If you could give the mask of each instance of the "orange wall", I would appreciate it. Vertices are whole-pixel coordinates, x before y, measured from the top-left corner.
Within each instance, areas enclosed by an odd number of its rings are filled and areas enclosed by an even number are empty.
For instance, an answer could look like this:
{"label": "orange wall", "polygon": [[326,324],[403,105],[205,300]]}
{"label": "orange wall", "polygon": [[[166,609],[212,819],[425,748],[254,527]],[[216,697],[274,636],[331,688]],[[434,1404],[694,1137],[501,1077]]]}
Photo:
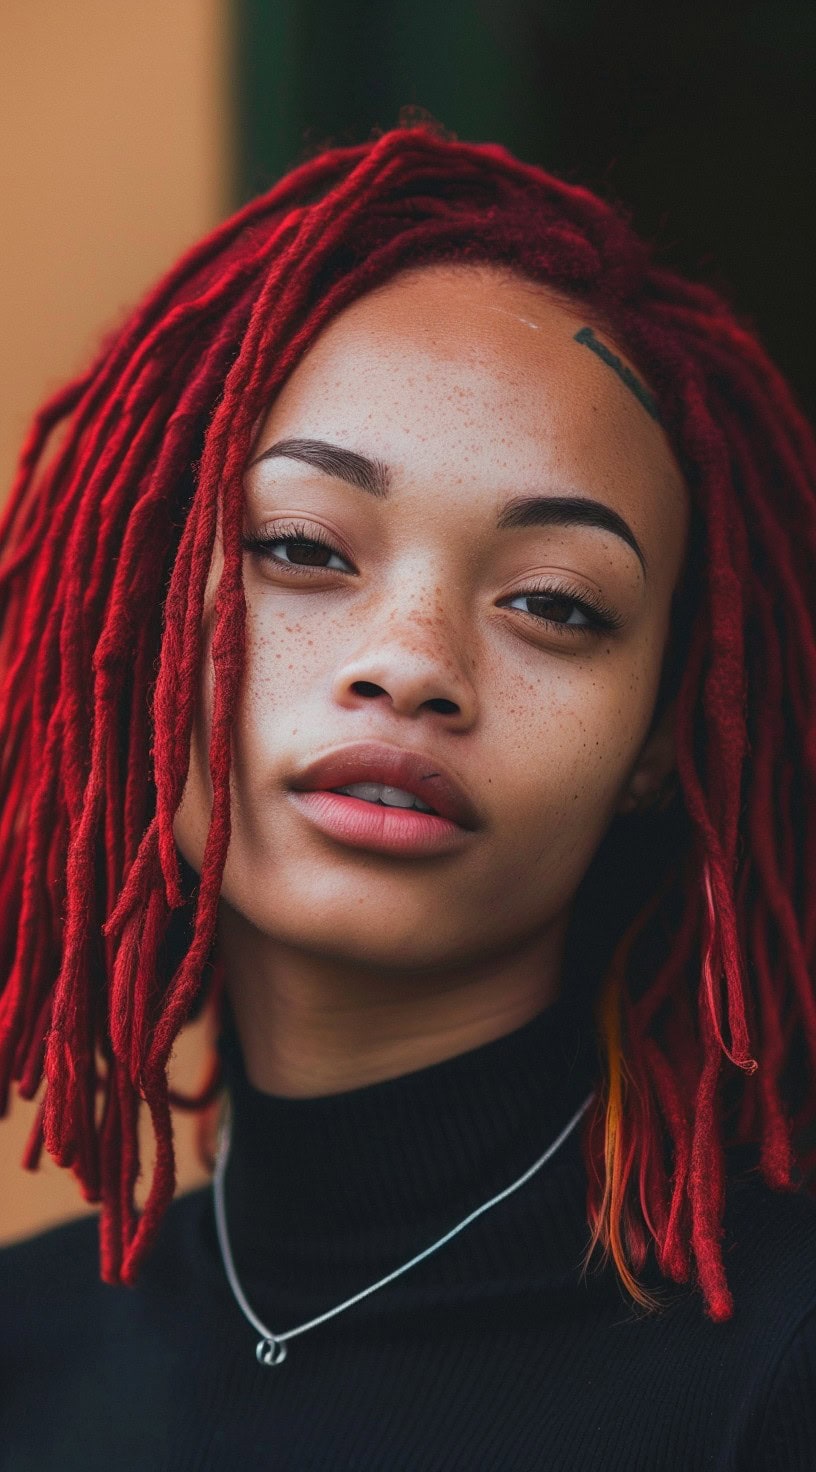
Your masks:
{"label": "orange wall", "polygon": [[[101,336],[185,248],[227,212],[230,138],[226,56],[226,0],[5,0],[0,7],[0,197],[2,268],[0,275],[0,494],[5,497],[22,436],[36,404],[85,363]],[[48,1159],[36,1174],[22,1171],[19,1160],[35,1108],[14,1095],[9,1117],[0,1122],[0,1243],[86,1210],[73,1177]],[[182,1038],[171,1076],[179,1088],[194,1088],[201,1070],[200,1026]],[[206,1180],[193,1155],[191,1118],[177,1116],[181,1190]],[[153,1158],[145,1131],[145,1158]]]}

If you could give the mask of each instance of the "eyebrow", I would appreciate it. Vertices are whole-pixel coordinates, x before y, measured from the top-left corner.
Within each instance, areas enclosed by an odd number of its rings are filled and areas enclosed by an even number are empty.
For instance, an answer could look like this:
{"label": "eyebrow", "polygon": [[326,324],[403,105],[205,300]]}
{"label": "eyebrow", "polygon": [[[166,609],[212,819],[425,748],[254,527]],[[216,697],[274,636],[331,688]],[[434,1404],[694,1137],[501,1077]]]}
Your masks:
{"label": "eyebrow", "polygon": [[[550,526],[584,525],[607,531],[622,539],[637,555],[645,577],[647,568],[645,553],[625,519],[604,503],[585,497],[557,496],[523,496],[514,498],[504,506],[497,521],[497,530]],[[309,465],[327,474],[340,479],[380,499],[388,498],[391,484],[391,472],[384,462],[321,440],[296,438],[287,438],[276,442],[250,462],[250,469],[264,461],[275,458],[290,458]]]}

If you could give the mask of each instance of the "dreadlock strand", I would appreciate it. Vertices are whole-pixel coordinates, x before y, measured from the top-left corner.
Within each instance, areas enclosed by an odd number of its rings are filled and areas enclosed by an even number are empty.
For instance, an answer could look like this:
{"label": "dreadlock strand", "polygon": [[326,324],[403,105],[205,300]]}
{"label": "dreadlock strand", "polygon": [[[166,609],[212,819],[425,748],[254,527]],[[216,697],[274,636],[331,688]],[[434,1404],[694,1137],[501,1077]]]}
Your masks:
{"label": "dreadlock strand", "polygon": [[[684,798],[690,815],[701,831],[704,858],[701,867],[707,909],[708,925],[701,962],[706,1004],[720,1047],[733,1063],[743,1067],[754,1060],[746,1060],[735,1053],[734,1044],[741,1040],[739,1029],[735,1040],[735,1019],[729,1017],[732,1034],[732,1048],[728,1047],[722,1033],[719,999],[720,964],[723,957],[720,949],[722,928],[728,925],[731,939],[735,936],[736,924],[728,874],[725,870],[720,840],[709,814],[700,778],[695,770],[693,754],[693,729],[695,693],[688,678],[681,685],[677,702],[677,728],[688,741],[678,740],[677,762]],[[692,668],[705,643],[705,631],[699,624],[688,665]],[[745,1033],[744,1010],[739,1019]]]}
{"label": "dreadlock strand", "polygon": [[716,1121],[715,1102],[722,1055],[721,1047],[708,1011],[704,1009],[701,1014],[705,1061],[695,1101],[690,1170],[689,1176],[692,1213],[691,1237],[699,1280],[706,1299],[706,1314],[716,1323],[733,1316],[733,1299],[727,1285],[719,1245],[720,1225],[724,1196],[724,1162],[722,1145]]}
{"label": "dreadlock strand", "polygon": [[657,1096],[663,1116],[666,1121],[674,1154],[674,1165],[670,1204],[661,1235],[657,1239],[657,1258],[660,1268],[677,1282],[687,1282],[689,1273],[688,1249],[686,1243],[685,1222],[687,1214],[687,1186],[691,1155],[691,1126],[681,1095],[665,1056],[652,1039],[646,1038],[645,1044]]}
{"label": "dreadlock strand", "polygon": [[145,1097],[150,1109],[156,1148],[156,1157],[150,1189],[144,1208],[126,1245],[118,1279],[127,1286],[132,1286],[136,1281],[140,1264],[152,1246],[163,1215],[172,1199],[175,1188],[175,1159],[167,1080],[164,1068],[160,1066],[151,1070],[145,1079]]}
{"label": "dreadlock strand", "polygon": [[123,1146],[118,1061],[110,1057],[106,1076],[103,1111],[100,1127],[100,1185],[102,1205],[99,1218],[100,1252],[102,1276],[105,1281],[111,1281],[110,1274],[117,1280],[121,1264],[122,1242],[122,1226],[120,1204],[116,1194]]}
{"label": "dreadlock strand", "polygon": [[[731,1062],[752,1074],[758,1065],[750,1054],[742,985],[742,965],[732,887],[736,861],[736,818],[739,812],[739,783],[746,740],[742,714],[742,665],[731,665],[735,683],[730,683],[725,669],[715,683],[709,667],[703,684],[708,714],[720,737],[720,753],[728,752],[727,774],[735,785],[728,807],[723,810],[723,824],[727,816],[732,836],[732,852],[724,851],[689,751],[678,753],[678,769],[682,771],[683,791],[691,816],[700,828],[704,846],[703,883],[708,913],[708,932],[703,961],[703,973],[708,1009],[720,1047]],[[720,1020],[719,981],[724,971],[731,1047],[724,1040]],[[731,627],[732,613],[720,606],[716,613]],[[723,719],[723,706],[730,696],[732,702],[727,721]],[[716,665],[717,649],[730,648],[730,636],[713,652]],[[716,562],[713,580],[720,576],[720,564]],[[693,695],[686,683],[685,700]],[[688,707],[682,711],[688,721]]]}
{"label": "dreadlock strand", "polygon": [[601,1246],[604,1260],[611,1254],[622,1281],[633,1298],[644,1307],[653,1308],[656,1302],[640,1285],[630,1271],[623,1239],[624,1233],[631,1235],[631,1217],[623,1211],[626,1188],[632,1164],[632,1156],[624,1125],[628,1072],[623,1059],[620,995],[622,980],[638,927],[636,918],[617,946],[598,1005],[598,1019],[605,1045],[608,1080],[604,1124],[604,1147],[605,1167],[602,1176],[595,1178],[603,1181],[601,1201],[592,1192],[589,1202],[591,1234],[583,1259],[585,1268],[597,1246]]}
{"label": "dreadlock strand", "polygon": [[29,799],[28,823],[16,856],[22,858],[21,900],[19,917],[6,914],[6,918],[14,928],[15,944],[9,972],[0,1000],[0,1093],[5,1114],[13,1055],[20,1039],[20,1027],[27,1006],[37,1006],[31,997],[39,998],[46,981],[37,965],[38,953],[50,914],[48,895],[43,893],[40,876],[48,819],[56,804],[59,745],[61,734],[60,710],[57,704],[52,713],[45,745],[40,779]]}
{"label": "dreadlock strand", "polygon": [[785,1055],[784,1037],[778,1015],[779,986],[786,980],[779,967],[772,967],[768,949],[767,929],[758,911],[753,918],[752,935],[764,1040],[762,1065],[758,1074],[762,1108],[760,1165],[763,1177],[772,1188],[781,1189],[790,1187],[792,1163],[790,1123],[783,1108],[779,1086]]}
{"label": "dreadlock strand", "polygon": [[[245,613],[246,609],[242,578],[242,501],[233,493],[231,505],[225,494],[223,512],[225,559],[216,599],[216,616],[211,655],[215,671],[214,702],[210,747],[210,769],[213,785],[213,810],[206,842],[197,903],[193,944],[174,978],[163,1015],[158,1021],[148,1066],[163,1066],[200,982],[201,970],[211,949],[224,864],[230,836],[230,798],[229,781],[232,717],[243,663]],[[229,464],[225,485],[229,486]]]}

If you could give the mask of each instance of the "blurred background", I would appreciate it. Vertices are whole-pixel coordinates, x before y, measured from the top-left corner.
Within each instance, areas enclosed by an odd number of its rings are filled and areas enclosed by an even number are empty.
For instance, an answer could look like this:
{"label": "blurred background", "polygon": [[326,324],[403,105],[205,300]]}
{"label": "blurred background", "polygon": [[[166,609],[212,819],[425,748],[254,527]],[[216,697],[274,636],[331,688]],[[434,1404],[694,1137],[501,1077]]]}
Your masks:
{"label": "blurred background", "polygon": [[[811,0],[746,0],[727,6],[699,0],[663,7],[639,0],[297,0],[2,0],[0,7],[0,250],[0,496],[5,496],[28,420],[40,401],[83,365],[102,336],[178,254],[235,208],[326,142],[355,143],[397,123],[406,109],[424,110],[465,141],[500,141],[521,157],[624,203],[641,233],[653,240],[663,261],[724,291],[759,332],[812,418],[816,415],[816,374],[810,340],[816,302],[816,243],[814,77],[816,73],[816,9]],[[70,1175],[45,1158],[35,1174],[18,1166],[36,1106],[16,1099],[0,1128],[0,1243],[87,1210]],[[203,1045],[200,1024],[187,1028],[175,1056],[172,1081],[184,1090],[198,1083]],[[176,1116],[181,1191],[208,1180],[196,1159],[190,1117]]]}

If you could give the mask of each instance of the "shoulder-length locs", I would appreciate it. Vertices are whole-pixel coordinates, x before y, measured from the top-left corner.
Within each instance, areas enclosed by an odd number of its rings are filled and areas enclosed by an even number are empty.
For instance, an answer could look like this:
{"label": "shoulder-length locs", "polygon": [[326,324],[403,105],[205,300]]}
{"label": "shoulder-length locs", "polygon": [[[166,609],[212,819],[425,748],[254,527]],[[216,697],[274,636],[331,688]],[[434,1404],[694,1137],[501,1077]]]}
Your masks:
{"label": "shoulder-length locs", "polygon": [[[695,541],[675,684],[681,842],[665,844],[661,882],[644,873],[636,904],[612,946],[595,1002],[604,1074],[581,1136],[588,1172],[589,1255],[599,1245],[637,1301],[654,1305],[635,1278],[652,1243],[660,1272],[681,1283],[693,1272],[712,1320],[733,1313],[719,1245],[728,1146],[755,1142],[762,1177],[774,1188],[791,1188],[814,1161],[792,1143],[816,1114],[816,996],[812,982],[816,924],[816,648],[811,578],[816,559],[816,443],[784,382],[751,334],[716,295],[659,267],[617,209],[492,145],[468,144],[427,125],[396,128],[359,147],[331,148],[298,167],[191,251],[104,346],[90,371],[46,404],[34,421],[0,530],[0,1112],[5,1112],[12,1080],[26,1099],[46,1087],[24,1165],[35,1166],[41,1146],[76,1173],[86,1200],[99,1202],[103,1279],[133,1284],[176,1186],[167,1065],[177,1034],[209,982],[216,1006],[223,993],[214,954],[216,912],[229,835],[230,728],[244,656],[245,601],[242,583],[243,476],[257,419],[323,325],[347,303],[401,269],[438,259],[501,263],[580,302],[588,320],[606,326],[648,380],[692,497]],[[225,559],[216,599],[211,773],[215,798],[200,880],[185,884],[171,826],[186,779],[201,650],[202,610],[220,503]],[[143,1210],[133,1201],[140,1170],[137,1122],[142,1100],[152,1114],[157,1159]],[[220,1082],[217,1061],[197,1106],[211,1102]],[[168,942],[182,918],[184,947]]]}

